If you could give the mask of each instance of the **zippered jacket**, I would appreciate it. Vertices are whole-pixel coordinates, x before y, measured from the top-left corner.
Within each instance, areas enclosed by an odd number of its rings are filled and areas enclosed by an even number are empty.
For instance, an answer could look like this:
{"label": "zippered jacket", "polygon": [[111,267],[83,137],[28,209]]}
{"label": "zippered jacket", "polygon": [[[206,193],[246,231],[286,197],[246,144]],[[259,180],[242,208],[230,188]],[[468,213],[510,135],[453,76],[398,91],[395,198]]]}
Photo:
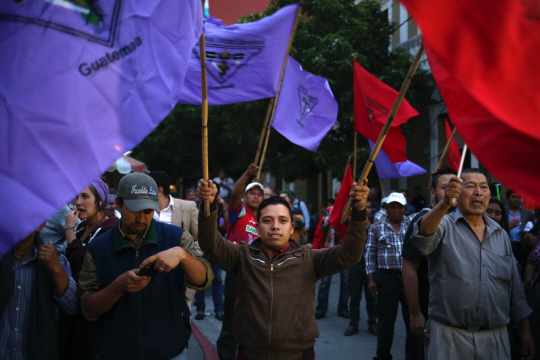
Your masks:
{"label": "zippered jacket", "polygon": [[206,218],[199,210],[199,243],[205,254],[222,268],[236,275],[236,301],[234,311],[233,332],[244,357],[248,359],[291,360],[302,359],[302,352],[313,347],[319,332],[315,317],[315,292],[317,280],[342,271],[360,261],[365,244],[367,224],[365,211],[354,212],[344,243],[331,248],[314,250],[310,244],[301,246],[290,239],[290,247],[271,262],[270,257],[261,247],[261,239],[256,239],[250,246],[245,240],[235,244],[224,239],[217,230],[217,206],[211,203],[211,216]]}

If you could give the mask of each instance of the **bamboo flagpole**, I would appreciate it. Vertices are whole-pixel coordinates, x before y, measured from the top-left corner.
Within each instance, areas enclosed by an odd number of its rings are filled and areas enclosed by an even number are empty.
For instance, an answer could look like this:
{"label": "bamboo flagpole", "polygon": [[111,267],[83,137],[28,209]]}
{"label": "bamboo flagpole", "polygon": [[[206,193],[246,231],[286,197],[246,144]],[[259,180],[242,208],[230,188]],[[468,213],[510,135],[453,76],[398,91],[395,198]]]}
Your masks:
{"label": "bamboo flagpole", "polygon": [[278,101],[283,79],[284,73],[285,71],[289,53],[291,49],[294,38],[303,7],[303,0],[301,0],[298,9],[294,25],[291,34],[287,50],[284,59],[277,92],[275,97],[269,122],[267,126],[266,133],[266,137],[258,171],[257,178],[260,178],[260,176],[264,160],[272,125],[276,107]]}
{"label": "bamboo flagpole", "polygon": [[261,133],[257,150],[255,159],[254,164],[257,165],[264,140],[265,136],[265,131],[266,131],[269,120],[272,113],[274,101],[275,101],[275,97],[270,99],[269,105],[267,111],[265,119]]}
{"label": "bamboo flagpole", "polygon": [[[408,89],[410,83],[424,53],[424,46],[421,44],[419,49],[404,81],[384,126],[371,153],[370,157],[366,163],[357,184],[363,184],[368,175],[380,149],[390,128],[394,118]],[[349,198],[346,203],[342,213],[341,224],[345,224],[351,212],[353,203],[351,199]]]}
{"label": "bamboo flagpole", "polygon": [[[202,143],[203,179],[207,182],[209,178],[208,161],[208,129],[207,125],[208,119],[208,107],[207,84],[207,71],[206,62],[205,39],[205,35],[204,30],[199,40],[200,50],[201,76],[202,102],[201,106],[202,112]],[[205,217],[210,217],[210,207],[209,200],[204,200],[204,213]],[[204,15],[204,0],[203,0],[202,5]]]}
{"label": "bamboo flagpole", "polygon": [[[436,167],[434,172],[437,172],[440,168],[442,165],[443,160],[446,156],[446,155],[455,136],[456,132],[456,128],[454,126],[454,129],[452,133],[447,142],[442,154]],[[428,188],[429,189],[431,188],[432,184],[431,179]]]}

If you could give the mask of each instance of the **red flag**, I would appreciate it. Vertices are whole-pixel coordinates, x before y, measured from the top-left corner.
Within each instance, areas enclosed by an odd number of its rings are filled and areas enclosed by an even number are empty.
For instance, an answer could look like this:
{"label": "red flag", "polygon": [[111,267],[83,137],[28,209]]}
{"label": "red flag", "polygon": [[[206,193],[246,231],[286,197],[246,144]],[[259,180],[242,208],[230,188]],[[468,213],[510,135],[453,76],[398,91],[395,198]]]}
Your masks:
{"label": "red flag", "polygon": [[[398,93],[393,89],[372,75],[359,65],[355,58],[354,63],[354,106],[355,122],[354,129],[368,139],[376,143],[379,135],[387,119]],[[406,141],[399,125],[404,123],[411,117],[418,115],[417,111],[409,105],[407,101],[403,100],[382,147],[393,163],[400,162],[405,162],[407,159],[405,152]]]}
{"label": "red flag", "polygon": [[333,228],[337,230],[341,235],[341,242],[344,239],[347,231],[347,226],[340,224],[340,222],[342,215],[343,209],[349,197],[350,191],[353,183],[351,167],[349,162],[348,165],[335,200],[333,208],[329,218],[331,224]]}
{"label": "red flag", "polygon": [[[458,172],[461,159],[461,154],[458,146],[455,137],[454,137],[447,152],[447,163],[449,167],[457,171]],[[448,142],[452,134],[453,130],[450,124],[448,119],[445,119],[446,127],[446,141]]]}
{"label": "red flag", "polygon": [[540,194],[538,183],[540,176],[540,167],[531,164],[538,164],[540,143],[540,72],[538,68],[538,52],[537,47],[540,42],[540,13],[537,1],[500,0],[496,2],[489,0],[400,0],[408,9],[422,29],[426,51],[432,71],[453,123],[460,135],[472,152],[491,174],[523,197],[527,207],[535,208],[540,207]]}
{"label": "red flag", "polygon": [[313,245],[313,249],[322,249],[324,244],[324,235],[321,228],[321,225],[324,218],[325,213],[323,211],[318,221],[316,229],[314,233],[312,244]]}

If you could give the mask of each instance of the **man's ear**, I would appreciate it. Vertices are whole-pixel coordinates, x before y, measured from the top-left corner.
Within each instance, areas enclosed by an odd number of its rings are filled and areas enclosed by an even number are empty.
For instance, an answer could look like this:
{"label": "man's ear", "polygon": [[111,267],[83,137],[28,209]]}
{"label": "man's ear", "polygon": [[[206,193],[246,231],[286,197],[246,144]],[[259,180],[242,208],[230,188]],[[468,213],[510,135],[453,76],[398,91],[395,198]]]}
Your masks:
{"label": "man's ear", "polygon": [[292,235],[294,231],[294,224],[291,219],[291,225],[292,225],[290,233],[290,235]]}
{"label": "man's ear", "polygon": [[158,196],[159,194],[163,195],[163,187],[158,187]]}

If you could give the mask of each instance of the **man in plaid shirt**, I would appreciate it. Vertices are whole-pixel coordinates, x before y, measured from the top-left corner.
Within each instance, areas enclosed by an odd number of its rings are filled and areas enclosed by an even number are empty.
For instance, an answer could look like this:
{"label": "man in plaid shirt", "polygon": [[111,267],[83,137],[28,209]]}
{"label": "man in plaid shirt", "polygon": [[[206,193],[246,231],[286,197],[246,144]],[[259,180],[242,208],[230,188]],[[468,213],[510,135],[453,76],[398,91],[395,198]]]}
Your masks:
{"label": "man in plaid shirt", "polygon": [[401,255],[404,238],[410,223],[410,219],[404,216],[407,202],[404,196],[400,193],[391,193],[387,199],[387,215],[385,219],[375,223],[369,227],[365,250],[366,272],[368,277],[369,289],[377,299],[378,334],[377,347],[377,355],[373,360],[381,360],[392,359],[391,350],[393,339],[395,322],[399,303],[401,303],[403,319],[406,325],[406,360],[416,358],[414,341],[409,324],[409,313],[402,281],[402,262]]}

